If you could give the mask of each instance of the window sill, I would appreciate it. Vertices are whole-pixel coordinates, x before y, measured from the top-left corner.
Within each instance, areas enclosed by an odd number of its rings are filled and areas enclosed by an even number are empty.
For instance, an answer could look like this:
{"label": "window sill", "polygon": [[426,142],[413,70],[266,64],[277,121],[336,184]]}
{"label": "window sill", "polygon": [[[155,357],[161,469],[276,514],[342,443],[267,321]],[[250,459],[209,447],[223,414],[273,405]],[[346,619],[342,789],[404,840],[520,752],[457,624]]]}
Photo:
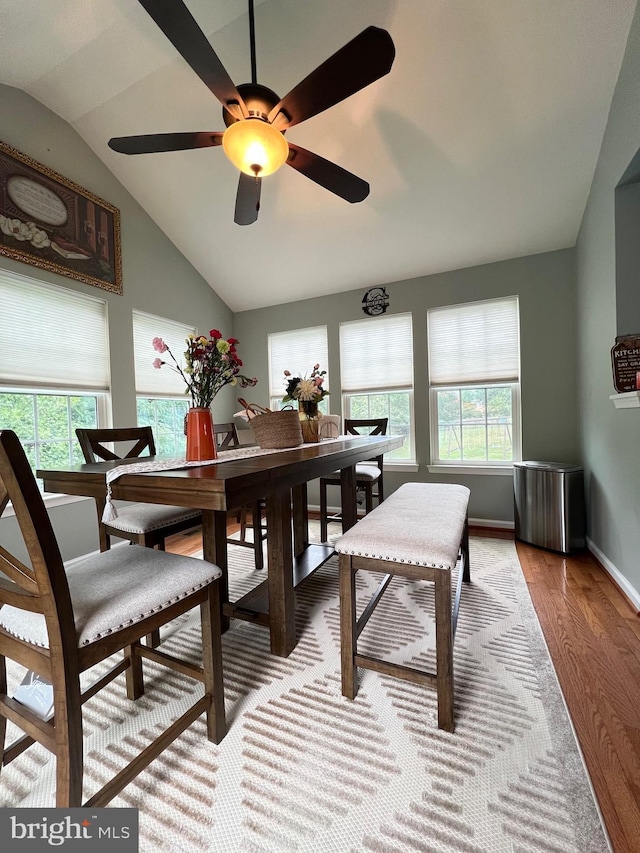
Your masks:
{"label": "window sill", "polygon": [[501,476],[513,477],[513,466],[471,466],[457,465],[437,464],[437,465],[427,465],[428,473],[453,474]]}
{"label": "window sill", "polygon": [[609,399],[612,401],[616,409],[640,408],[640,391],[632,391],[629,392],[610,395]]}
{"label": "window sill", "polygon": [[[81,501],[93,500],[92,498],[81,496],[76,496],[61,494],[46,494],[42,496],[47,510],[55,506],[59,506],[73,503]],[[1,518],[15,517],[15,512],[10,502],[6,508]]]}
{"label": "window sill", "polygon": [[385,459],[384,464],[384,472],[401,472],[405,473],[410,472],[419,472],[419,465],[414,462],[408,462],[404,463],[396,461],[392,462],[387,462]]}

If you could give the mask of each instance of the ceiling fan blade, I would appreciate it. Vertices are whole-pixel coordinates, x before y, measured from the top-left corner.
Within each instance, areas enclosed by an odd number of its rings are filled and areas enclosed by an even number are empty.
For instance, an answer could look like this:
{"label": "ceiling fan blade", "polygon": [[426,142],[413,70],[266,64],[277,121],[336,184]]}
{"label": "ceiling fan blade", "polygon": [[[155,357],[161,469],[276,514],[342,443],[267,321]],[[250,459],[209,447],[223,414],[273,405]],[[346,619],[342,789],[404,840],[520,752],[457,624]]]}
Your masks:
{"label": "ceiling fan blade", "polygon": [[246,118],[248,114],[242,98],[237,89],[208,40],[185,5],[181,0],[139,0],[139,2],[190,66],[210,90],[236,119]]}
{"label": "ceiling fan blade", "polygon": [[261,183],[261,179],[252,177],[242,172],[240,174],[236,199],[234,222],[240,225],[247,225],[251,224],[257,220],[260,206]]}
{"label": "ceiling fan blade", "polygon": [[389,32],[371,25],[345,45],[312,72],[286,95],[270,112],[269,119],[280,131],[293,126],[321,112],[352,95],[389,72],[395,58],[395,48]]}
{"label": "ceiling fan blade", "polygon": [[290,154],[286,163],[321,186],[351,203],[361,202],[369,195],[370,187],[368,183],[334,163],[323,158],[316,154],[289,142]]}
{"label": "ceiling fan blade", "polygon": [[120,153],[129,154],[140,154],[193,149],[220,146],[222,142],[223,132],[184,132],[182,133],[170,133],[117,137],[111,139],[107,142],[111,149]]}

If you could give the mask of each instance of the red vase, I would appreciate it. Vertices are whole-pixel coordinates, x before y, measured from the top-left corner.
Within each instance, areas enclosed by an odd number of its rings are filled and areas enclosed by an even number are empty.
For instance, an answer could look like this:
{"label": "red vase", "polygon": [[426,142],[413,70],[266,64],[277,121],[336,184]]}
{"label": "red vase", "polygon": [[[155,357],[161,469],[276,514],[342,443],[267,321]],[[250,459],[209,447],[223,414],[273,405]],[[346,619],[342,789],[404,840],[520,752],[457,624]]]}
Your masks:
{"label": "red vase", "polygon": [[186,461],[205,461],[217,458],[217,454],[212,414],[210,408],[198,407],[191,407],[187,413],[186,436]]}

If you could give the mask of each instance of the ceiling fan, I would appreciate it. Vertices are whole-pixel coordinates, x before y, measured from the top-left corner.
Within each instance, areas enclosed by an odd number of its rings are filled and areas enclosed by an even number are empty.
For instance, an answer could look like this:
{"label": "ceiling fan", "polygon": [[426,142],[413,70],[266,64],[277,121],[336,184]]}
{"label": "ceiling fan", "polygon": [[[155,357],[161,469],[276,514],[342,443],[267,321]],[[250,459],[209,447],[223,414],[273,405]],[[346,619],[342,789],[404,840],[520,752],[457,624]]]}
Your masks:
{"label": "ceiling fan", "polygon": [[235,86],[209,42],[182,0],[138,0],[143,7],[186,61],[222,104],[226,132],[205,131],[141,135],[111,138],[107,144],[115,151],[127,154],[141,154],[221,146],[231,161],[241,170],[237,192],[234,221],[241,226],[257,221],[260,204],[261,179],[285,163],[331,192],[352,203],[363,201],[369,193],[369,184],[336,164],[284,139],[286,130],[338,103],[388,73],[394,61],[395,49],[389,32],[370,25],[314,70],[283,98],[257,82],[255,43],[254,0],[249,0],[251,83]]}

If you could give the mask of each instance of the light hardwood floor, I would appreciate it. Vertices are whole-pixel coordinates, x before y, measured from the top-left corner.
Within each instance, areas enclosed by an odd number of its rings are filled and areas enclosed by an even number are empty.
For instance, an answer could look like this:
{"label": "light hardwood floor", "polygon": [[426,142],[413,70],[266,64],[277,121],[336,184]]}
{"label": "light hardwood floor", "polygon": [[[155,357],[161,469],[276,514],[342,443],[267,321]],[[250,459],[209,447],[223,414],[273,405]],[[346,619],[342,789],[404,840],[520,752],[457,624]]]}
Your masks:
{"label": "light hardwood floor", "polygon": [[517,542],[518,554],[529,589],[574,725],[615,853],[638,853],[640,849],[640,617],[590,553],[586,551],[567,558]]}
{"label": "light hardwood floor", "polygon": [[[587,551],[566,557],[518,542],[517,549],[523,571],[574,725],[611,841],[614,853],[640,853],[640,617],[595,559]],[[199,532],[175,535],[167,540],[167,550],[191,555],[202,547]],[[513,534],[472,528],[471,534],[513,539]],[[229,523],[229,534],[237,529],[237,524]]]}

